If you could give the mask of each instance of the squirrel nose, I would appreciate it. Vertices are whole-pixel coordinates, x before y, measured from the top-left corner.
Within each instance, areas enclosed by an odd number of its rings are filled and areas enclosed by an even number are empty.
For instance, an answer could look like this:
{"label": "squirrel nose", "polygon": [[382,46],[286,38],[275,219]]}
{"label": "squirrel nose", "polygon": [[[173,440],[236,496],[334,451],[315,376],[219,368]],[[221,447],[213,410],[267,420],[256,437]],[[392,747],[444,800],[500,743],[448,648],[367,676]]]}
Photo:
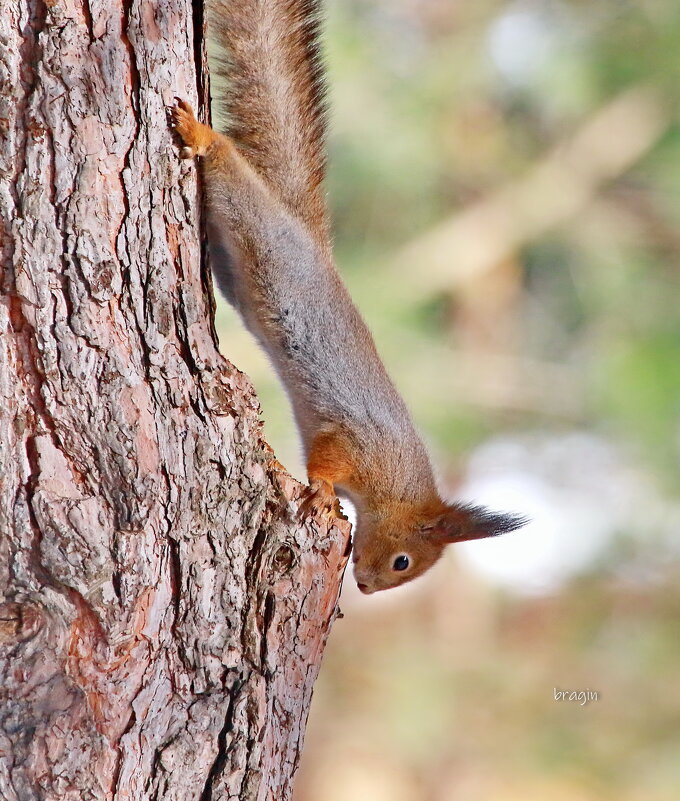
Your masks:
{"label": "squirrel nose", "polygon": [[364,594],[371,594],[372,590],[369,588],[367,584],[361,582],[357,582],[358,589]]}

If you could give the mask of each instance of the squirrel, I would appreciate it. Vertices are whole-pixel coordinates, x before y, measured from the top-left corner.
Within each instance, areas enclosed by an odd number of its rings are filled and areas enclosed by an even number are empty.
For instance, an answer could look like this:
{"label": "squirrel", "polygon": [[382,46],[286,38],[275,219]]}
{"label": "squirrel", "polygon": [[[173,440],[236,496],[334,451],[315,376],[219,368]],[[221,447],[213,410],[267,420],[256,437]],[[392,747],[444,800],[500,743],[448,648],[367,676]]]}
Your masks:
{"label": "squirrel", "polygon": [[398,586],[423,574],[438,560],[447,544],[497,535],[517,529],[526,522],[520,516],[490,512],[482,507],[446,502],[439,494],[429,458],[404,402],[387,374],[368,329],[352,301],[334,265],[324,191],[326,115],[325,84],[319,44],[319,0],[211,0],[208,25],[226,55],[217,68],[228,87],[221,99],[230,122],[227,136],[198,121],[187,101],[177,98],[169,111],[170,125],[181,142],[181,158],[199,157],[211,261],[218,286],[269,356],[288,393],[305,452],[309,485],[301,513],[330,512],[337,506],[336,493],[354,503],[357,517],[353,550],[354,575],[359,589],[366,594]]}

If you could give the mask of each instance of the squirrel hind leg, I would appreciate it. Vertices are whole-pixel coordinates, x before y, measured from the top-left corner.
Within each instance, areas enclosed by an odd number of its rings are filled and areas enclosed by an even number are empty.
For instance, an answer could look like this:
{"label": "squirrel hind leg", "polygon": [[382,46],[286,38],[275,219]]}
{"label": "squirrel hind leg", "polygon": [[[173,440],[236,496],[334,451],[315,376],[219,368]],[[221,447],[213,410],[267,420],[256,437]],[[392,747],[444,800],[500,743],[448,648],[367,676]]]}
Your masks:
{"label": "squirrel hind leg", "polygon": [[334,484],[346,482],[354,471],[353,461],[349,455],[348,445],[339,433],[332,429],[321,429],[313,438],[309,451],[307,469],[309,480],[309,487],[300,508],[303,517],[311,513],[339,514],[339,502],[336,495]]}
{"label": "squirrel hind leg", "polygon": [[190,104],[179,98],[175,98],[175,105],[168,109],[168,113],[170,126],[177,135],[183,146],[180,153],[181,158],[188,159],[198,156],[204,155],[207,149],[214,140],[216,136],[215,132],[208,126],[204,125],[197,120]]}

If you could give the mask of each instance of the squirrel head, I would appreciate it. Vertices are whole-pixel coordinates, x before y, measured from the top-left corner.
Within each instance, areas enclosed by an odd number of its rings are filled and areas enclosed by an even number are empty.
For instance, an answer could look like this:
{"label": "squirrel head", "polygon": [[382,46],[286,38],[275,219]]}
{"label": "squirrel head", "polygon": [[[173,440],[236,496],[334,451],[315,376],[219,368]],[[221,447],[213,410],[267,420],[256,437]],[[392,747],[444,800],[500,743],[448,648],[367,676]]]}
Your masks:
{"label": "squirrel head", "polygon": [[366,594],[399,586],[423,574],[439,559],[447,545],[458,542],[489,537],[513,531],[527,523],[526,519],[517,515],[498,513],[476,506],[439,502],[428,504],[415,511],[398,507],[379,513],[368,512],[360,516],[356,531],[353,555],[355,579],[360,590]]}

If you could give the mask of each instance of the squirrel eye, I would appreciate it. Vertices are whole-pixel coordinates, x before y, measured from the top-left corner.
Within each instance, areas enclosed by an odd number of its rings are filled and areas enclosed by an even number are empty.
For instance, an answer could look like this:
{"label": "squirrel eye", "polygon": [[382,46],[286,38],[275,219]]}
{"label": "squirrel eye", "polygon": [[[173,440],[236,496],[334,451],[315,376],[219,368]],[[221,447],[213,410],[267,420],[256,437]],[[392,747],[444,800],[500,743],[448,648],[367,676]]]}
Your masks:
{"label": "squirrel eye", "polygon": [[410,563],[409,558],[405,554],[401,554],[395,558],[393,565],[393,569],[396,571],[403,571],[408,568]]}

